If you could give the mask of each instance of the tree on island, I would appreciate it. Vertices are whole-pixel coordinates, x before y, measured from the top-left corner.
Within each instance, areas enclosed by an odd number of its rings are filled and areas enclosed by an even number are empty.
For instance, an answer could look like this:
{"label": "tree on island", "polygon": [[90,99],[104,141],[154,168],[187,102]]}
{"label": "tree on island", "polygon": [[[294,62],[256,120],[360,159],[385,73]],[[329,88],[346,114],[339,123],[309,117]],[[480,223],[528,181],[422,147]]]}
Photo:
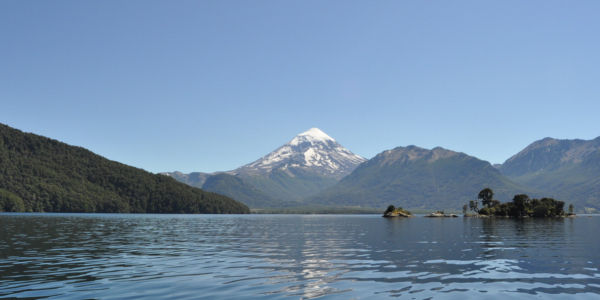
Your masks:
{"label": "tree on island", "polygon": [[[556,217],[565,215],[564,208],[564,202],[550,198],[534,199],[530,199],[528,195],[524,194],[518,194],[513,197],[512,202],[502,203],[496,200],[492,200],[493,192],[490,188],[486,188],[479,193],[478,197],[485,206],[482,208],[477,210],[477,201],[470,200],[469,204],[470,208],[481,215],[493,216],[514,217],[520,218],[525,217]],[[569,215],[571,215],[572,205],[569,205]]]}
{"label": "tree on island", "polygon": [[523,217],[526,213],[526,208],[531,206],[530,204],[530,200],[528,196],[529,195],[522,194],[518,194],[513,197],[514,213],[519,217]]}
{"label": "tree on island", "polygon": [[472,211],[477,212],[478,212],[478,202],[475,200],[470,200],[469,203],[469,207]]}
{"label": "tree on island", "polygon": [[409,217],[413,215],[409,212],[410,211],[405,210],[401,207],[396,207],[393,205],[389,205],[385,211],[383,215],[383,217]]}
{"label": "tree on island", "polygon": [[478,199],[482,201],[482,205],[488,207],[488,208],[491,207],[493,199],[494,194],[491,188],[486,188],[482,190],[481,190],[478,195]]}
{"label": "tree on island", "polygon": [[389,205],[387,209],[385,210],[384,214],[390,213],[394,211],[396,209],[394,205]]}

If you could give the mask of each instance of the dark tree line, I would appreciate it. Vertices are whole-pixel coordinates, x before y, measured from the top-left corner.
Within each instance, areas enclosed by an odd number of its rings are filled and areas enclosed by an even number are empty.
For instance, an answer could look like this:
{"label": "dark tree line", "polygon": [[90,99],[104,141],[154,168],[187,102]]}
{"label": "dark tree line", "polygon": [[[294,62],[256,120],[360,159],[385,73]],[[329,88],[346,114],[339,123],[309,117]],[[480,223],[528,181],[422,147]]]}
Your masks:
{"label": "dark tree line", "polygon": [[[565,202],[557,200],[552,198],[530,199],[528,195],[520,194],[514,196],[512,202],[501,203],[500,201],[493,199],[494,193],[490,188],[485,188],[478,194],[478,198],[482,203],[482,208],[478,209],[477,201],[472,200],[469,204],[469,208],[481,215],[511,217],[556,217],[565,215],[564,208]],[[569,214],[573,214],[573,204],[569,205]],[[466,204],[463,210],[466,211]]]}
{"label": "dark tree line", "polygon": [[54,140],[20,131],[0,123],[0,211],[61,212],[121,212],[144,213],[248,213],[249,209],[245,205],[225,196],[200,190],[178,182],[169,177],[155,174],[106,159],[80,147],[71,146]]}

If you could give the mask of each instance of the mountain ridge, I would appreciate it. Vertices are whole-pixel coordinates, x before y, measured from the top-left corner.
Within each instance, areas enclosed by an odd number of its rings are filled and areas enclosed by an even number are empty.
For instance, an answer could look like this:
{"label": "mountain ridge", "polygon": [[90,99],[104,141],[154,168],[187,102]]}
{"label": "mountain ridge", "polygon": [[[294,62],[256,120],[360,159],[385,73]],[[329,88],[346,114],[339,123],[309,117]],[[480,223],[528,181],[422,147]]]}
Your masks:
{"label": "mountain ridge", "polygon": [[372,207],[383,207],[390,204],[397,204],[407,208],[424,209],[457,209],[470,200],[474,199],[479,191],[485,187],[492,187],[499,197],[504,198],[511,197],[516,193],[527,192],[526,188],[517,185],[501,175],[499,171],[488,162],[468,155],[439,147],[427,149],[411,145],[404,147],[398,147],[381,152],[371,159],[357,167],[352,173],[330,188],[309,199],[307,203],[326,205]]}
{"label": "mountain ridge", "polygon": [[516,182],[545,192],[550,196],[570,201],[580,208],[600,209],[600,136],[590,140],[576,139],[562,139],[546,138],[533,142],[522,150],[505,161],[499,169],[504,175]]}
{"label": "mountain ridge", "polygon": [[560,167],[561,164],[580,163],[588,156],[600,150],[600,137],[591,140],[575,139],[558,139],[547,137],[530,144],[516,154],[507,159],[500,167],[504,174],[512,176],[517,176],[545,169],[552,169]]}
{"label": "mountain ridge", "polygon": [[[473,200],[479,189],[490,186],[503,201],[510,201],[515,193],[527,193],[533,197],[553,197],[585,207],[600,207],[600,180],[596,174],[600,174],[600,160],[595,156],[600,156],[600,137],[590,140],[575,139],[563,140],[547,137],[532,143],[503,163],[492,165],[488,162],[464,153],[438,147],[427,149],[412,145],[385,150],[368,160],[354,161],[353,172],[331,177],[332,169],[328,163],[336,161],[324,156],[303,155],[316,143],[322,145],[317,150],[336,148],[336,141],[319,129],[312,128],[295,137],[283,146],[253,162],[228,172],[242,180],[236,185],[249,186],[263,194],[270,207],[283,199],[287,200],[286,206],[293,205],[357,206],[374,207],[390,205],[384,201],[408,202],[405,207],[422,209],[449,208],[456,209],[462,205],[461,201]],[[368,171],[374,173],[359,180],[354,173],[368,167],[377,164],[379,169]],[[251,195],[251,191],[233,190],[230,195]],[[324,167],[324,171],[311,174],[311,167]],[[217,184],[222,187],[213,191],[222,193],[225,184]],[[395,176],[401,176],[403,181],[391,180]],[[346,199],[340,202],[333,199],[337,197]],[[402,174],[406,168],[413,173]],[[430,200],[434,197],[440,198],[437,202]],[[415,181],[412,177],[420,178],[422,182]],[[404,192],[398,191],[398,187],[404,187]]]}

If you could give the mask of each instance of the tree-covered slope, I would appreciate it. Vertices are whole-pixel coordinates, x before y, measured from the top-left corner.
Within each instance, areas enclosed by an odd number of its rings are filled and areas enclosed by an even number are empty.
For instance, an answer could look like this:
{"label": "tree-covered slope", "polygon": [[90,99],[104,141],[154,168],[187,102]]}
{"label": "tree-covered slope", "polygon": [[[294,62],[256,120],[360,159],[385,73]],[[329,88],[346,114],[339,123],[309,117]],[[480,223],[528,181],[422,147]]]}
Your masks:
{"label": "tree-covered slope", "polygon": [[160,173],[189,185],[231,197],[253,208],[281,208],[302,205],[299,201],[308,196],[312,196],[328,187],[333,186],[338,180],[329,176],[325,176],[300,168],[289,168],[284,169],[276,169],[263,173],[246,173],[230,174],[235,171],[209,174],[198,172],[186,174],[179,172],[168,172]]}
{"label": "tree-covered slope", "polygon": [[573,203],[581,210],[586,207],[600,209],[600,137],[593,140],[562,140],[550,138],[546,138],[533,143],[509,159],[499,168],[502,173],[518,183],[543,191],[550,196]]}
{"label": "tree-covered slope", "polygon": [[249,213],[248,207],[228,197],[191,187],[166,176],[153,174],[139,169],[106,159],[87,150],[44,137],[20,131],[0,123],[0,211],[80,212],[123,212],[146,213]]}
{"label": "tree-covered slope", "polygon": [[327,205],[343,206],[386,207],[390,204],[400,204],[405,208],[442,209],[457,209],[470,200],[484,187],[492,187],[499,199],[510,199],[515,193],[525,193],[526,189],[517,185],[501,175],[499,171],[487,162],[464,154],[440,148],[429,150],[413,146],[396,148],[392,150],[384,151],[360,166],[337,184],[314,197],[308,199],[308,203]]}
{"label": "tree-covered slope", "polygon": [[338,180],[334,178],[317,174],[307,170],[297,168],[295,169],[275,169],[266,174],[237,174],[243,180],[271,198],[276,199],[281,202],[277,207],[286,207],[291,202],[295,202],[314,195],[323,190],[336,184]]}
{"label": "tree-covered slope", "polygon": [[545,138],[532,143],[524,149],[507,160],[500,167],[501,172],[506,175],[512,177],[517,177],[530,174],[543,173],[560,169],[566,167],[570,167],[581,163],[585,160],[599,152],[600,152],[600,137],[593,140],[582,140],[578,139],[572,140],[564,140],[549,138]]}
{"label": "tree-covered slope", "polygon": [[219,173],[210,174],[198,172],[186,174],[178,172],[169,172],[161,173],[186,184],[231,197],[253,208],[281,208],[302,205],[299,201],[308,196],[312,196],[326,188],[334,185],[338,181],[333,178],[316,174],[307,170],[297,168],[283,169],[276,169],[264,174],[248,173],[241,174]]}
{"label": "tree-covered slope", "polygon": [[252,208],[276,208],[280,207],[293,206],[295,202],[287,202],[283,200],[277,200],[264,193],[246,182],[238,176],[225,173],[219,173],[208,177],[203,184],[203,190],[219,193],[236,199]]}

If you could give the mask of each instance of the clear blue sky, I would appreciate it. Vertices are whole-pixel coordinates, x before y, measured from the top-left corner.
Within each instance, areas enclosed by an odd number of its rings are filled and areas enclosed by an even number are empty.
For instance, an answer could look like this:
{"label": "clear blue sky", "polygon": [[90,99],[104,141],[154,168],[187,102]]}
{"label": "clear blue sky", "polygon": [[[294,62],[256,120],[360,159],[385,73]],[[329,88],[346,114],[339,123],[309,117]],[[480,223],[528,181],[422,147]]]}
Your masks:
{"label": "clear blue sky", "polygon": [[0,1],[0,122],[89,149],[108,158],[151,171],[215,171],[232,169],[261,157],[310,127],[319,127],[355,153],[369,158],[384,150],[412,144],[429,148],[441,146],[499,164],[535,140],[545,137],[590,139],[600,135],[600,17],[600,1],[185,1],[4,1]]}

